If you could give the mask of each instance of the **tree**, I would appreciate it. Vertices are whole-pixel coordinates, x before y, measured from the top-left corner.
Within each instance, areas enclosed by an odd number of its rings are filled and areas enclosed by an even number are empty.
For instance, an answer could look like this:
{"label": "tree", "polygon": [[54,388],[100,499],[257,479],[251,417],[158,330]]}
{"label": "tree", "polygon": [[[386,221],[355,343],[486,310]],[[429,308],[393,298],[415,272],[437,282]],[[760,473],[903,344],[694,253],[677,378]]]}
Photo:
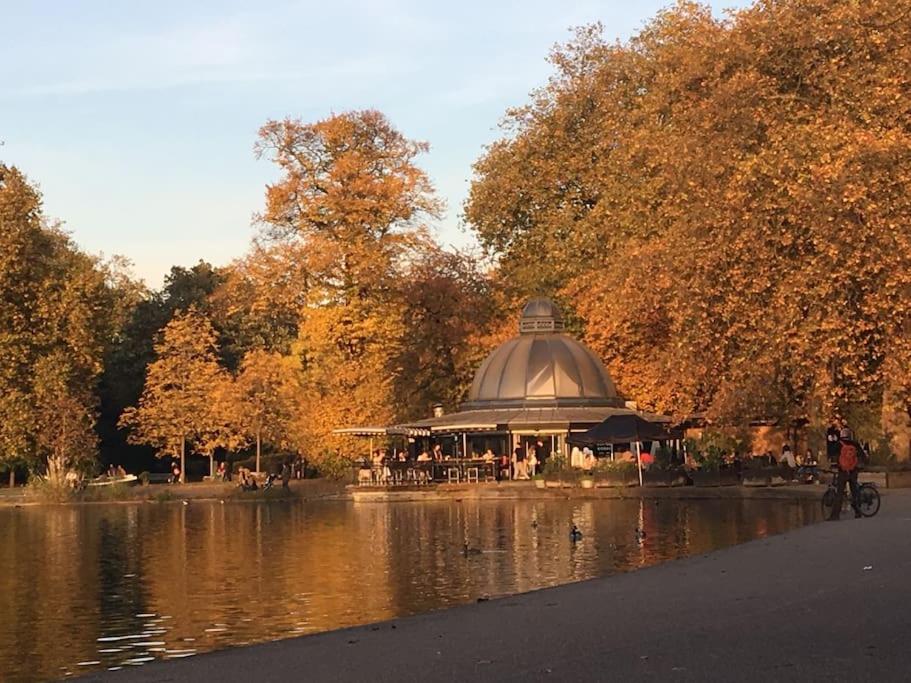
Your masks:
{"label": "tree", "polygon": [[266,209],[262,217],[271,236],[298,240],[308,282],[298,337],[291,351],[301,362],[304,399],[299,419],[299,448],[319,458],[354,444],[332,432],[341,425],[390,422],[395,416],[394,365],[407,330],[398,285],[408,263],[430,241],[424,221],[437,215],[440,207],[427,176],[414,162],[428,145],[408,140],[377,111],[363,111],[335,115],[311,125],[292,120],[268,122],[261,130],[257,150],[259,156],[270,155],[282,171],[281,180],[267,188]]}
{"label": "tree", "polygon": [[234,432],[248,443],[253,442],[256,448],[256,470],[261,472],[261,452],[263,443],[275,448],[288,448],[291,443],[291,423],[300,399],[297,377],[298,370],[293,367],[293,359],[261,350],[255,350],[248,353],[242,361],[240,371],[219,404],[221,411],[230,417]]}
{"label": "tree", "polygon": [[213,327],[205,317],[194,309],[184,312],[178,312],[165,328],[160,341],[155,346],[156,360],[149,365],[144,388],[137,406],[126,409],[120,419],[119,425],[128,429],[130,443],[148,444],[156,448],[159,456],[179,457],[181,465],[181,481],[185,481],[185,459],[187,446],[210,455],[219,442],[223,420],[213,409],[215,399],[229,378],[226,371],[217,364],[218,348]]}
{"label": "tree", "polygon": [[57,487],[65,486],[68,473],[89,474],[94,464],[98,438],[94,430],[94,398],[86,386],[77,384],[78,376],[66,355],[59,350],[40,359],[35,368],[33,417],[35,429],[35,444],[49,482]]}
{"label": "tree", "polygon": [[480,261],[475,254],[447,251],[432,244],[410,265],[407,273],[400,280],[401,296],[404,306],[403,319],[407,330],[394,362],[394,381],[393,392],[399,420],[427,417],[433,404],[438,402],[453,408],[466,396],[475,369],[489,349],[483,340],[501,310],[494,288],[496,284],[480,266]]}
{"label": "tree", "polygon": [[[0,165],[0,419],[0,461],[11,467],[21,463],[40,473],[52,466],[47,457],[60,458],[78,450],[80,458],[94,459],[95,444],[85,437],[85,429],[93,428],[97,403],[96,387],[104,354],[117,332],[118,323],[114,298],[106,280],[108,266],[78,250],[60,226],[48,223],[43,214],[40,195],[17,169]],[[55,424],[50,406],[55,401],[66,401],[57,406],[61,411],[59,424]],[[53,430],[66,427],[65,435]]]}
{"label": "tree", "polygon": [[298,239],[284,239],[269,243],[255,242],[250,252],[222,270],[223,280],[207,299],[214,324],[221,332],[223,350],[229,361],[229,367],[236,367],[248,352],[258,349],[288,353],[291,344],[296,338],[302,310],[306,304],[308,281],[306,248]]}
{"label": "tree", "polygon": [[[622,391],[649,407],[681,414],[704,410],[717,421],[739,423],[751,416],[789,421],[815,415],[820,421],[846,412],[852,402],[882,399],[891,358],[903,357],[911,311],[911,237],[905,228],[911,219],[911,144],[908,103],[903,94],[911,61],[911,16],[893,0],[857,3],[846,0],[768,0],[717,21],[706,7],[684,2],[662,13],[627,44],[605,44],[597,27],[582,30],[574,41],[553,54],[558,74],[509,120],[511,136],[494,145],[479,163],[466,213],[507,273],[545,253],[553,262],[563,294],[585,321],[587,342],[605,358]],[[526,289],[534,286],[516,269],[516,278]]]}

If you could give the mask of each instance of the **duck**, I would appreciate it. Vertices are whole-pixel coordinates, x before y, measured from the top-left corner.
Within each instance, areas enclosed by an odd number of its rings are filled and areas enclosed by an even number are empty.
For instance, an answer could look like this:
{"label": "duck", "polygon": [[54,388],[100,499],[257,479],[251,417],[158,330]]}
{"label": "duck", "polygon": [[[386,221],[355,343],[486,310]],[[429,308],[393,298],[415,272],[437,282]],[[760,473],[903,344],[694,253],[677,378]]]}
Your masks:
{"label": "duck", "polygon": [[573,524],[570,533],[570,537],[573,542],[580,540],[582,537],[582,533],[575,524]]}
{"label": "duck", "polygon": [[473,548],[469,546],[467,540],[463,545],[463,555],[467,556],[472,555],[476,555],[481,554],[481,550],[477,548]]}
{"label": "duck", "polygon": [[642,529],[637,527],[635,530],[635,534],[638,540],[639,539],[645,539],[647,536],[646,532]]}
{"label": "duck", "polygon": [[537,520],[533,520],[531,524],[531,527],[535,529],[538,528],[538,524]]}
{"label": "duck", "polygon": [[182,504],[186,506],[187,505],[189,504],[187,500],[182,500]]}

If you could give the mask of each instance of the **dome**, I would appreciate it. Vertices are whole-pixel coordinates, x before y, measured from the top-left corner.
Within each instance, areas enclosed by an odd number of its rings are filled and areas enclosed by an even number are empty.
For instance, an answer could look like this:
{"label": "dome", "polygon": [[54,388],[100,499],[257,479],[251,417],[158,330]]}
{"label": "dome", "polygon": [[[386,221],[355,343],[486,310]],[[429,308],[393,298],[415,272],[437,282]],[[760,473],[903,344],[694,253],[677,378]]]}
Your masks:
{"label": "dome", "polygon": [[595,406],[623,406],[625,402],[617,396],[615,387],[604,365],[591,350],[575,339],[561,332],[563,325],[562,315],[554,303],[546,299],[533,299],[526,304],[520,323],[520,334],[501,345],[490,354],[477,371],[466,402],[461,406],[463,410],[504,407]]}

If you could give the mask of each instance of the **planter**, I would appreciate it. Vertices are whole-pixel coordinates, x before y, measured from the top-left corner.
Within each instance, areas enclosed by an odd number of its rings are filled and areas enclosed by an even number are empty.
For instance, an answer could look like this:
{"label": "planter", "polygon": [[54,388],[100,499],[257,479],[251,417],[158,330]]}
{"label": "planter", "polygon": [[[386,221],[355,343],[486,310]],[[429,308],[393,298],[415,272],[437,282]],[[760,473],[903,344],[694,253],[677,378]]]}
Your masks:
{"label": "planter", "polygon": [[886,488],[911,488],[911,471],[903,470],[901,471],[890,471],[886,473]]}
{"label": "planter", "polygon": [[580,480],[580,484],[583,489],[589,489],[593,488],[594,484],[594,480],[591,478],[583,478]]}
{"label": "planter", "polygon": [[643,471],[643,485],[653,487],[665,487],[682,486],[686,485],[687,481],[683,472],[679,470],[652,470],[648,471]]}
{"label": "planter", "polygon": [[594,482],[597,487],[626,487],[638,485],[638,476],[634,472],[632,475],[614,474],[609,474],[599,475]]}
{"label": "planter", "polygon": [[780,475],[782,471],[777,467],[766,467],[762,468],[748,468],[743,470],[742,475],[742,484],[745,486],[768,486],[772,484],[773,479],[777,481],[783,483]]}
{"label": "planter", "polygon": [[735,471],[723,470],[719,473],[720,477],[719,486],[735,486],[740,484],[740,478]]}
{"label": "planter", "polygon": [[701,470],[698,469],[688,472],[688,476],[692,482],[694,486],[701,487],[716,487],[721,485],[721,473],[716,470]]}
{"label": "planter", "polygon": [[536,488],[540,489],[544,489],[546,486],[545,480],[541,479],[536,479],[534,481]]}
{"label": "planter", "polygon": [[546,488],[562,488],[562,482],[558,480],[545,480],[545,484]]}

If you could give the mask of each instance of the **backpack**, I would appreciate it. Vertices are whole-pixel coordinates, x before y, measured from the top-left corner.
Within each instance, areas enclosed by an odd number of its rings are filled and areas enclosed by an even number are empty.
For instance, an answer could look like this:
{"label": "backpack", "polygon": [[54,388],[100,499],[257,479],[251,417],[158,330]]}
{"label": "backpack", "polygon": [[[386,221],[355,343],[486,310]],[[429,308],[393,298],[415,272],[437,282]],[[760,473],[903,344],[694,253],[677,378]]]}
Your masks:
{"label": "backpack", "polygon": [[856,469],[858,465],[858,456],[857,447],[853,444],[849,442],[842,442],[838,461],[839,469],[848,472],[850,472]]}

